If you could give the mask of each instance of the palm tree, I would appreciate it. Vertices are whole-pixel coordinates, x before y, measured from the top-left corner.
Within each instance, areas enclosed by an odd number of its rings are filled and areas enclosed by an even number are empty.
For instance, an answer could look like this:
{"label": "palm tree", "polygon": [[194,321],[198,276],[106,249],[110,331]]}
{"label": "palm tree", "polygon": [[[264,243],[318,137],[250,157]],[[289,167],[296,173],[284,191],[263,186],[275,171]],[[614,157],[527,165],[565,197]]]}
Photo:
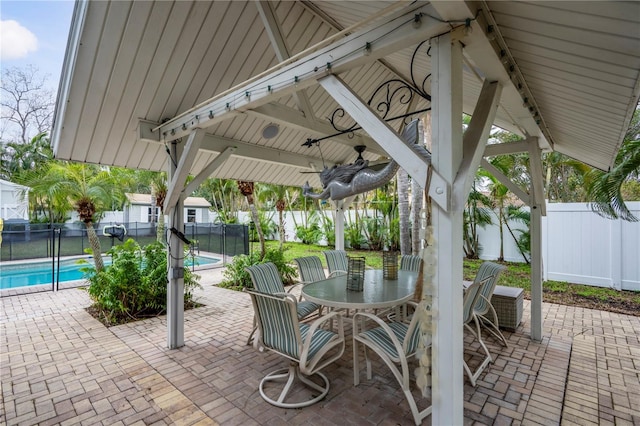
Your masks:
{"label": "palm tree", "polygon": [[66,206],[70,203],[78,214],[80,219],[85,225],[90,246],[97,271],[104,269],[99,238],[93,226],[94,222],[102,212],[110,210],[115,201],[121,194],[108,169],[103,169],[85,164],[74,163],[48,162],[44,169],[44,173],[36,173],[32,175],[33,179],[27,179],[26,184],[31,187],[33,192],[46,196],[48,203]]}
{"label": "palm tree", "polygon": [[480,247],[477,230],[478,226],[483,228],[492,223],[491,216],[491,211],[487,206],[491,206],[491,199],[486,195],[476,189],[476,183],[478,179],[475,179],[467,201],[466,207],[463,213],[463,247],[465,255],[468,259],[475,259],[479,258],[480,251]]}
{"label": "palm tree", "polygon": [[278,214],[279,222],[278,226],[279,240],[279,247],[282,251],[286,239],[285,230],[284,211],[287,207],[286,197],[287,199],[287,189],[285,186],[272,184],[261,184],[256,188],[257,197],[263,202],[273,202]]}
{"label": "palm tree", "polygon": [[400,251],[402,255],[406,255],[411,254],[411,243],[409,199],[409,177],[406,171],[402,168],[398,170],[397,179],[398,207],[400,242]]}
{"label": "palm tree", "polygon": [[625,135],[624,141],[616,157],[613,168],[607,172],[594,169],[585,175],[585,181],[587,194],[592,210],[604,217],[615,219],[620,218],[627,221],[639,221],[629,210],[624,201],[622,190],[625,184],[631,181],[640,182],[640,108],[636,108],[630,126]]}
{"label": "palm tree", "polygon": [[245,181],[237,181],[238,188],[242,195],[246,197],[251,215],[256,231],[258,235],[260,244],[261,252],[260,259],[264,258],[266,254],[265,238],[261,227],[258,212],[254,202],[253,194],[254,190],[254,183]]}
{"label": "palm tree", "polygon": [[151,181],[152,217],[155,217],[155,213],[156,207],[159,211],[157,222],[156,237],[157,241],[166,245],[165,236],[164,205],[165,199],[168,191],[165,173],[157,173]]}

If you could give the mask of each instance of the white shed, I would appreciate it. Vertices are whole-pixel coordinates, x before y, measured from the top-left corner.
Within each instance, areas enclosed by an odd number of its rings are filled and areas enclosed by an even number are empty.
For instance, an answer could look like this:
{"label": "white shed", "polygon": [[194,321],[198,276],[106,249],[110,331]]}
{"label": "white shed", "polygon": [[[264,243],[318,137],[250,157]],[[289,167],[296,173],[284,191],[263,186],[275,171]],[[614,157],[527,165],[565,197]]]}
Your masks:
{"label": "white shed", "polygon": [[[135,222],[150,223],[154,215],[157,219],[158,211],[157,206],[155,212],[152,211],[151,194],[138,194],[126,193],[129,203],[124,209],[124,223]],[[185,222],[205,223],[209,222],[209,208],[211,205],[205,198],[199,197],[186,197],[184,204],[184,214]]]}
{"label": "white shed", "polygon": [[30,188],[0,179],[0,218],[4,220],[13,219],[18,219],[29,220],[29,205],[28,192]]}

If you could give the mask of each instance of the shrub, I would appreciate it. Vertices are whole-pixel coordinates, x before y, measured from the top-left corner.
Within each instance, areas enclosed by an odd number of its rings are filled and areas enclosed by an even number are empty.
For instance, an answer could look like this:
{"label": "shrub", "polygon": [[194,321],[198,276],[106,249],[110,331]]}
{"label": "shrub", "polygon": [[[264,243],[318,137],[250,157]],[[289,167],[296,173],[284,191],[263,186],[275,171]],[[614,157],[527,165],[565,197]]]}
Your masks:
{"label": "shrub", "polygon": [[284,256],[284,251],[277,249],[268,249],[265,255],[264,259],[260,260],[260,254],[256,252],[246,255],[238,255],[234,257],[232,262],[227,265],[226,269],[223,273],[225,280],[219,284],[220,287],[240,290],[253,287],[249,273],[245,269],[246,267],[258,264],[270,262],[274,263],[278,270],[285,285],[292,284],[297,276],[296,269],[287,263]]}
{"label": "shrub", "polygon": [[317,244],[322,237],[323,233],[317,221],[309,223],[306,227],[301,225],[296,226],[295,230],[296,236],[303,244]]}
{"label": "shrub", "polygon": [[[153,243],[146,246],[142,249],[132,238],[121,245],[112,247],[107,253],[112,259],[112,263],[103,270],[98,272],[91,265],[84,269],[90,284],[88,291],[94,302],[93,309],[98,311],[100,319],[104,322],[111,325],[122,323],[128,320],[163,314],[166,310],[167,294],[167,255],[166,248],[160,243]],[[185,293],[184,297],[185,305],[190,306],[193,302],[193,290],[201,285],[196,281],[200,277],[185,267],[184,272]]]}

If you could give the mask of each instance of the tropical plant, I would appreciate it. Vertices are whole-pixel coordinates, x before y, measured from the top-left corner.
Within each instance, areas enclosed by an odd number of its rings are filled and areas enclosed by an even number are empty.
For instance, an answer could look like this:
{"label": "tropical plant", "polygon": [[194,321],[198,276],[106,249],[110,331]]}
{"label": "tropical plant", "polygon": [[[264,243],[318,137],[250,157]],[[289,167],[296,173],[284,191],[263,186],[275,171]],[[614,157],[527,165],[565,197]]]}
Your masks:
{"label": "tropical plant", "polygon": [[585,180],[588,198],[593,211],[604,217],[614,219],[620,218],[627,221],[635,221],[639,220],[627,208],[623,194],[624,185],[630,183],[636,186],[640,185],[640,108],[637,107],[625,136],[623,143],[615,159],[613,167],[607,172],[594,169],[585,175]]}
{"label": "tropical plant", "polygon": [[[83,268],[90,284],[88,292],[94,302],[93,307],[100,312],[100,317],[110,324],[118,324],[130,318],[137,319],[142,317],[159,315],[166,311],[167,295],[167,254],[165,246],[157,242],[146,246],[142,249],[133,239],[128,239],[124,244],[112,247],[107,254],[111,256],[112,261],[111,265],[102,270],[90,266]],[[197,281],[199,277],[186,267],[184,273],[184,301],[186,306],[193,302],[193,291],[201,286]]]}
{"label": "tropical plant", "polygon": [[233,258],[232,262],[228,264],[223,274],[225,278],[219,285],[220,287],[229,288],[236,290],[241,290],[245,288],[252,288],[252,283],[250,275],[245,268],[253,265],[270,262],[274,263],[280,274],[285,285],[292,284],[297,276],[296,269],[287,263],[283,250],[275,249],[268,249],[265,256],[261,256],[257,253],[253,252],[248,255],[238,255]]}
{"label": "tropical plant", "polygon": [[478,237],[478,227],[482,228],[492,223],[491,216],[491,209],[487,207],[491,205],[491,201],[488,196],[477,190],[476,186],[479,178],[475,178],[465,209],[463,212],[463,249],[465,253],[465,257],[469,259],[475,259],[479,258],[481,248]]}
{"label": "tropical plant", "polygon": [[287,207],[287,187],[281,185],[269,184],[261,184],[257,186],[257,198],[263,203],[271,203],[278,213],[278,225],[277,229],[280,243],[280,248],[282,248],[286,239],[285,229],[284,212]]}
{"label": "tropical plant", "polygon": [[320,226],[319,214],[317,210],[313,210],[308,216],[305,225],[299,225],[295,227],[296,238],[300,240],[303,244],[317,244],[320,240],[322,238],[323,232]]}
{"label": "tropical plant", "polygon": [[[505,224],[510,234],[516,243],[518,249],[523,257],[524,260],[528,265],[529,261],[528,255],[530,252],[530,211],[524,209],[523,206],[508,205],[506,209],[506,215],[505,213],[506,220]],[[518,222],[525,225],[525,229],[512,229],[510,223],[514,222]]]}
{"label": "tropical plant", "polygon": [[100,241],[93,226],[103,212],[111,209],[115,200],[123,197],[119,188],[110,175],[109,170],[86,164],[54,162],[49,162],[45,167],[37,172],[29,173],[23,183],[31,188],[31,192],[41,199],[45,199],[48,204],[58,206],[53,209],[59,211],[67,209],[70,204],[78,213],[80,221],[85,224],[91,252],[98,272],[104,268],[101,252]]}
{"label": "tropical plant", "polygon": [[[265,238],[272,239],[272,236],[278,232],[278,226],[274,223],[273,218],[273,212],[268,212],[260,210],[258,214],[260,225]],[[251,219],[248,224],[249,226],[249,240],[253,242],[259,242],[259,236],[256,228],[253,224],[253,222]]]}
{"label": "tropical plant", "polygon": [[212,204],[211,209],[216,212],[218,220],[223,223],[229,224],[238,222],[237,212],[239,207],[238,196],[240,195],[235,181],[226,179],[208,178],[194,191],[194,195],[203,197]]}
{"label": "tropical plant", "polygon": [[249,206],[249,208],[254,225],[259,238],[260,245],[261,251],[261,259],[265,257],[266,253],[265,242],[265,238],[261,227],[260,220],[257,209],[254,203],[254,199],[253,195],[254,189],[254,183],[245,181],[238,181],[237,183],[240,193],[245,196]]}
{"label": "tropical plant", "polygon": [[322,232],[326,241],[327,241],[327,245],[331,247],[335,247],[336,240],[335,237],[335,229],[334,220],[330,217],[323,211],[320,211],[319,215],[321,219]]}
{"label": "tropical plant", "polygon": [[164,204],[168,190],[166,177],[166,173],[159,173],[150,181],[151,193],[151,204],[152,218],[155,218],[156,207],[159,212],[157,219],[156,238],[157,241],[162,244],[166,244],[165,237],[165,233]]}

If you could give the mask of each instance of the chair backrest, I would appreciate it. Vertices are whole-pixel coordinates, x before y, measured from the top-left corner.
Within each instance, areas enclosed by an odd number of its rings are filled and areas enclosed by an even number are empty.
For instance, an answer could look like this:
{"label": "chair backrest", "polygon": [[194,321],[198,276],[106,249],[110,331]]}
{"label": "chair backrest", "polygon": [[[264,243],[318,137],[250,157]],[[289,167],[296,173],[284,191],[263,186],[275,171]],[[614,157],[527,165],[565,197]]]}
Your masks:
{"label": "chair backrest", "polygon": [[330,274],[334,273],[336,271],[348,271],[348,266],[347,253],[343,250],[331,250],[323,252],[327,262],[328,269]]}
{"label": "chair backrest", "polygon": [[404,270],[416,272],[419,272],[420,267],[421,263],[421,257],[416,255],[402,255],[400,261],[400,270]]}
{"label": "chair backrest", "polygon": [[308,283],[320,281],[326,279],[326,276],[322,265],[320,259],[316,256],[309,256],[305,257],[295,258],[294,261],[297,265],[301,281],[305,283]]}
{"label": "chair backrest", "polygon": [[[489,304],[497,283],[500,275],[507,267],[492,262],[486,261],[483,262],[478,271],[474,280],[474,283],[479,282],[484,282],[480,290],[482,297],[478,297],[476,304],[474,308],[477,314],[483,315],[489,311]],[[486,280],[489,276],[490,280]]]}
{"label": "chair backrest", "polygon": [[296,310],[296,302],[294,297],[290,295],[274,295],[253,291],[247,291],[251,296],[258,327],[260,331],[259,337],[263,346],[292,358],[299,360],[302,347],[302,340]]}
{"label": "chair backrest", "polygon": [[275,264],[268,262],[267,263],[254,265],[246,268],[245,269],[250,275],[255,289],[260,292],[271,294],[285,292],[284,284]]}
{"label": "chair backrest", "polygon": [[[463,302],[463,324],[467,324],[473,319],[474,307],[477,301],[480,296],[480,289],[484,282],[485,281],[481,281],[472,283],[465,291]],[[490,280],[489,276],[486,280]]]}

